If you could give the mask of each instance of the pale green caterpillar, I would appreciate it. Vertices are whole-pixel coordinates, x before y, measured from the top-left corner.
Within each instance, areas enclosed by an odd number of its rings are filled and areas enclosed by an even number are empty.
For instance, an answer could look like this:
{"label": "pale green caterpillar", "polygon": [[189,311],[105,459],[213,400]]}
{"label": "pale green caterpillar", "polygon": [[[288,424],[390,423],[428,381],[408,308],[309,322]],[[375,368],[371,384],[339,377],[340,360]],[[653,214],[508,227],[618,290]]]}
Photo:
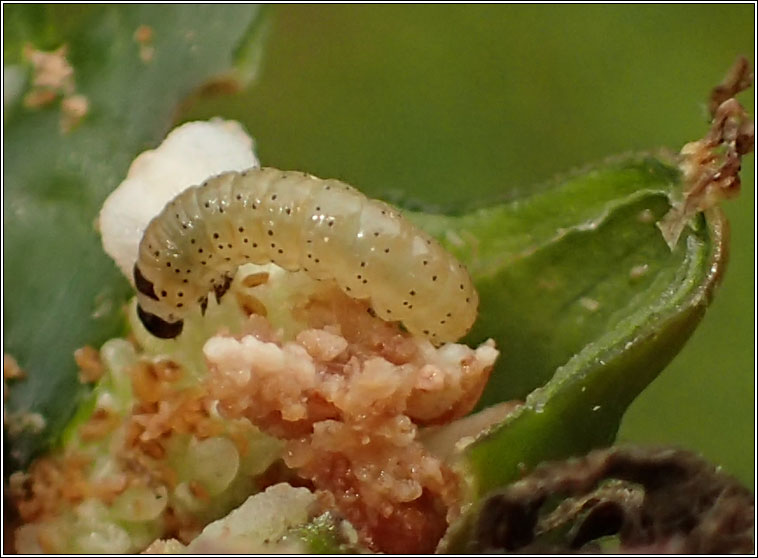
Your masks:
{"label": "pale green caterpillar", "polygon": [[289,271],[303,270],[317,280],[333,279],[349,297],[368,300],[378,316],[388,321],[400,321],[413,334],[423,335],[437,343],[457,340],[469,330],[477,316],[478,296],[466,269],[431,237],[421,231],[385,203],[369,199],[355,189],[337,180],[323,180],[304,173],[265,168],[221,174],[185,191],[172,200],[148,226],[141,241],[134,276],[138,294],[138,310],[143,323],[157,337],[172,338],[180,334],[184,317],[194,304],[206,305],[210,290],[219,297],[226,291],[237,267],[245,263],[273,263]]}

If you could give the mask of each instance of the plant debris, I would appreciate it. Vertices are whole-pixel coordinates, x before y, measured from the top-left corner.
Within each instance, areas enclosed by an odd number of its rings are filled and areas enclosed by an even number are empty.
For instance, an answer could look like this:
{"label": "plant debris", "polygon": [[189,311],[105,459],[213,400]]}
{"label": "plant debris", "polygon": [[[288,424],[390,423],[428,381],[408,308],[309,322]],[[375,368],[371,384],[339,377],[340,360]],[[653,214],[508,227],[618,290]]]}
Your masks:
{"label": "plant debris", "polygon": [[26,45],[24,49],[24,58],[32,64],[33,70],[32,89],[24,96],[24,105],[30,109],[38,109],[50,104],[62,96],[60,126],[62,133],[69,133],[84,117],[89,111],[89,101],[87,97],[77,92],[74,77],[74,70],[67,58],[68,46],[64,45],[53,51],[47,52],[36,49],[30,45]]}
{"label": "plant debris", "polygon": [[139,44],[139,57],[144,63],[148,63],[152,60],[155,53],[155,48],[153,44],[154,34],[154,29],[148,25],[142,24],[135,30],[134,39]]}
{"label": "plant debris", "polygon": [[570,552],[701,553],[752,553],[754,548],[754,498],[748,489],[696,454],[679,449],[619,446],[592,452],[583,457],[541,465],[528,476],[487,499],[480,513],[471,552],[499,552],[555,553]]}
{"label": "plant debris", "polygon": [[722,200],[735,197],[740,191],[741,157],[754,149],[754,122],[734,96],[752,85],[753,75],[745,57],[739,57],[721,84],[712,89],[710,100],[711,127],[704,138],[687,144],[680,151],[680,166],[685,187],[684,195],[661,220],[659,226],[668,245],[673,250],[687,222],[698,213],[713,207]]}
{"label": "plant debris", "polygon": [[104,373],[105,369],[100,357],[99,351],[90,346],[85,346],[78,349],[74,352],[74,358],[79,369],[79,381],[83,383],[93,383],[100,379]]}

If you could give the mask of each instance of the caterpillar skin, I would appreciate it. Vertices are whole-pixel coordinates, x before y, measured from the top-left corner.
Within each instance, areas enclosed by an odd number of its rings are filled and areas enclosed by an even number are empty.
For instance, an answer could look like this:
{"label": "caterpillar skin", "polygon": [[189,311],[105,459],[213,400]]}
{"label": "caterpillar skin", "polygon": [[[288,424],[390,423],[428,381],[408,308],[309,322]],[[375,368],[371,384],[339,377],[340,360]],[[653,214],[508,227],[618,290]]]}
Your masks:
{"label": "caterpillar skin", "polygon": [[432,238],[414,226],[386,204],[366,197],[357,190],[337,180],[325,180],[303,173],[264,168],[221,174],[182,192],[148,225],[141,242],[134,275],[138,296],[138,312],[146,328],[158,337],[171,338],[180,334],[184,317],[194,304],[206,305],[209,291],[220,297],[228,287],[235,270],[243,263],[263,264],[271,262],[289,271],[303,270],[316,280],[333,279],[350,298],[367,299],[378,316],[388,321],[401,321],[411,333],[425,336],[435,343],[457,340],[469,330],[476,317],[478,297],[467,270]]}

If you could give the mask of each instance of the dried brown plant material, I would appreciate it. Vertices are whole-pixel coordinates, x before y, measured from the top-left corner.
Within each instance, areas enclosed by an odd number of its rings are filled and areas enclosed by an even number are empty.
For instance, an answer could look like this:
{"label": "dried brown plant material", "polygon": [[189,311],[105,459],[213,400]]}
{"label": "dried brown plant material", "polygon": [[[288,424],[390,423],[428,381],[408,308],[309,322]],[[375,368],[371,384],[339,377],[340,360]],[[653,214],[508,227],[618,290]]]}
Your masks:
{"label": "dried brown plant material", "polygon": [[15,436],[23,432],[39,433],[43,431],[46,425],[44,417],[39,413],[26,411],[10,412],[4,409],[4,424],[9,435]]}
{"label": "dried brown plant material", "polygon": [[165,455],[165,450],[161,443],[154,440],[150,440],[150,441],[143,443],[141,447],[143,452],[150,457],[156,460],[161,460]]}
{"label": "dried brown plant material", "polygon": [[618,537],[619,547],[614,552],[699,554],[752,553],[754,546],[754,499],[749,490],[696,454],[678,449],[622,446],[593,451],[584,457],[541,465],[526,477],[512,484],[486,501],[481,510],[470,550],[476,552],[526,552],[537,553],[598,552],[601,548],[596,541],[614,535]]}
{"label": "dried brown plant material", "polygon": [[143,403],[157,403],[168,393],[158,375],[156,368],[152,363],[145,361],[139,361],[131,371],[132,387],[135,395],[138,400]]}
{"label": "dried brown plant material", "polygon": [[4,363],[3,376],[4,380],[19,379],[24,378],[25,374],[18,364],[16,360],[12,356],[8,354],[4,354],[3,365]]}
{"label": "dried brown plant material", "polygon": [[153,368],[158,379],[164,382],[172,383],[181,379],[184,374],[182,367],[176,362],[169,359],[161,360],[154,364]]}
{"label": "dried brown plant material", "polygon": [[24,58],[33,64],[32,86],[38,90],[49,90],[62,95],[69,95],[75,92],[74,76],[74,70],[66,57],[68,49],[66,44],[53,51],[49,52],[38,50],[30,45],[25,45],[23,52]]}
{"label": "dried brown plant material", "polygon": [[154,29],[148,25],[142,24],[135,30],[134,39],[139,44],[139,55],[141,60],[146,63],[149,63],[152,59],[155,53],[155,48],[153,45],[154,33]]}
{"label": "dried brown plant material", "polygon": [[[92,463],[88,456],[71,451],[65,455],[57,454],[40,458],[34,461],[27,472],[15,472],[9,477],[8,492],[23,522],[28,523],[54,518],[89,498],[97,498],[108,505],[132,484],[144,482],[139,472],[114,473],[97,480],[88,479],[88,471]],[[50,540],[45,548],[43,541],[39,543],[48,551],[54,553],[61,551],[59,545]],[[39,537],[51,536],[51,532],[40,530]]]}
{"label": "dried brown plant material", "polygon": [[79,380],[83,383],[92,383],[98,381],[102,376],[105,370],[104,366],[100,358],[99,351],[90,346],[86,346],[78,349],[74,352],[74,358],[79,369]]}
{"label": "dried brown plant material", "polygon": [[[230,435],[237,447],[244,446],[253,427],[244,421],[231,425],[209,412],[211,405],[206,390],[199,386],[187,388],[178,383],[185,372],[175,361],[165,359],[157,362],[143,362],[136,366],[133,380],[143,393],[161,393],[160,401],[138,401],[126,417],[106,408],[97,407],[89,419],[77,428],[77,437],[85,443],[109,441],[118,468],[103,478],[93,478],[92,459],[81,454],[72,446],[34,461],[27,474],[17,473],[11,480],[11,496],[25,523],[38,523],[40,536],[49,537],[53,531],[43,525],[51,520],[53,525],[64,514],[86,500],[97,499],[110,506],[116,497],[130,486],[164,486],[172,491],[179,483],[177,473],[167,458],[167,448],[176,435],[190,435],[199,440],[221,435]],[[189,539],[196,534],[201,526],[198,519],[188,512],[173,512],[167,509],[163,518],[167,526],[167,533]],[[209,498],[203,485],[188,487],[196,498]],[[60,552],[60,542],[51,538],[45,547],[52,552]]]}
{"label": "dried brown plant material", "polygon": [[75,128],[89,112],[89,100],[83,94],[75,94],[63,98],[61,105],[61,129],[65,134]]}
{"label": "dried brown plant material", "polygon": [[753,76],[747,58],[740,56],[736,61],[725,77],[722,83],[712,89],[709,104],[709,113],[713,118],[721,104],[738,94],[738,93],[747,89],[752,85]]}
{"label": "dried brown plant material", "polygon": [[142,44],[146,44],[152,42],[154,34],[153,28],[145,24],[142,24],[136,29],[134,34],[134,38],[138,43]]}
{"label": "dried brown plant material", "polygon": [[41,108],[54,102],[58,96],[57,92],[52,90],[46,89],[41,90],[39,89],[33,89],[24,96],[23,103],[26,108],[33,109]]}
{"label": "dried brown plant material", "polygon": [[669,247],[673,250],[686,224],[697,214],[714,206],[724,199],[735,197],[740,189],[741,157],[753,150],[754,140],[754,122],[734,96],[751,85],[753,76],[746,59],[740,56],[722,83],[711,92],[710,107],[712,120],[710,129],[704,138],[687,144],[681,149],[679,165],[683,175],[684,190],[682,199],[674,203],[672,208],[658,224]]}
{"label": "dried brown plant material", "polygon": [[[16,380],[24,378],[25,374],[13,357],[4,353],[3,399],[7,399],[10,393],[10,388],[7,381],[10,380]],[[7,412],[4,408],[4,421],[7,421]]]}
{"label": "dried brown plant material", "polygon": [[77,126],[89,111],[89,101],[87,97],[76,92],[74,70],[67,58],[68,46],[64,45],[53,51],[48,52],[39,50],[30,45],[25,45],[23,53],[25,58],[33,65],[32,89],[24,96],[24,106],[30,109],[38,109],[53,103],[56,99],[61,98],[61,112],[60,127],[63,134],[68,133]]}
{"label": "dried brown plant material", "polygon": [[98,408],[93,413],[89,420],[79,428],[79,435],[83,441],[88,442],[98,440],[103,438],[117,428],[120,423],[120,418],[116,415],[108,410],[103,408]]}
{"label": "dried brown plant material", "polygon": [[[16,435],[22,432],[27,432],[38,433],[43,431],[46,425],[44,417],[39,413],[24,411],[20,411],[12,412],[4,408],[3,411],[3,419],[4,425],[10,435]],[[7,381],[23,379],[26,375],[12,356],[4,353],[3,384],[3,396],[6,400],[10,394],[10,388]]]}
{"label": "dried brown plant material", "polygon": [[30,522],[43,517],[54,516],[68,505],[81,502],[88,492],[88,484],[85,479],[85,470],[89,463],[89,458],[73,453],[63,458],[57,457],[45,457],[35,460],[30,467],[28,473],[14,473],[14,477],[9,484],[11,495],[24,522]]}

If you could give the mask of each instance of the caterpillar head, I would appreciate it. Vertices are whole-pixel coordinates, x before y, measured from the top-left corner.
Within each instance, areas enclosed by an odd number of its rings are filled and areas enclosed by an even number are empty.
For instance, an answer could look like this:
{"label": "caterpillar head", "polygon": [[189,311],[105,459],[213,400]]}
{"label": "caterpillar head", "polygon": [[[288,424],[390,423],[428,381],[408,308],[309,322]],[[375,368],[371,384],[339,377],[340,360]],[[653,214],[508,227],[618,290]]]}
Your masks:
{"label": "caterpillar head", "polygon": [[137,309],[137,313],[144,327],[153,335],[159,338],[166,339],[171,339],[177,337],[181,332],[183,328],[183,320],[172,322],[167,322],[161,318],[155,315],[145,311],[138,304]]}
{"label": "caterpillar head", "polygon": [[[137,306],[137,313],[144,327],[153,335],[159,338],[166,339],[176,338],[181,332],[183,328],[183,320],[179,320],[174,322],[167,322],[160,317],[144,310],[139,303]],[[158,300],[153,283],[144,277],[136,264],[134,267],[134,278],[137,291],[151,299]]]}

